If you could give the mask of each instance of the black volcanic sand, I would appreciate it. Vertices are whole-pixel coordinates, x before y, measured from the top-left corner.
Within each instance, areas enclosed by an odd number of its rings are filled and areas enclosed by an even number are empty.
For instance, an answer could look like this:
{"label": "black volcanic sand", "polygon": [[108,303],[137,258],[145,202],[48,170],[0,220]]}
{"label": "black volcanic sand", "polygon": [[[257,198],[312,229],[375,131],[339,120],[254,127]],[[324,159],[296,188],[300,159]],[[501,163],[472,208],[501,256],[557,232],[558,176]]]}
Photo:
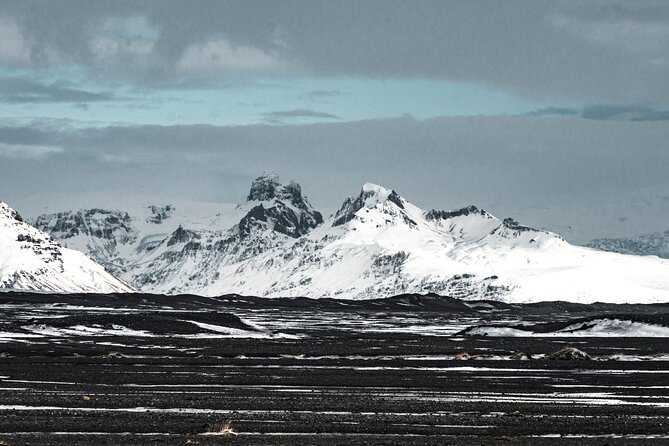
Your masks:
{"label": "black volcanic sand", "polygon": [[[495,338],[458,336],[457,332],[474,324],[563,323],[615,314],[663,323],[669,306],[585,306],[559,303],[524,306],[485,303],[477,310],[445,298],[407,296],[358,304],[336,301],[313,302],[307,299],[265,300],[235,296],[217,298],[148,296],[70,296],[0,293],[0,444],[99,445],[111,444],[360,445],[498,445],[616,445],[669,444],[669,361],[648,359],[669,352],[667,338]],[[552,353],[570,345],[591,354],[594,360],[509,360],[517,351],[532,355]],[[102,336],[50,333],[47,328],[64,329],[80,326],[109,329],[123,327],[148,333],[143,336]],[[230,327],[253,338],[221,337],[207,326]],[[41,337],[14,337],[17,333],[32,334],[35,326],[47,329]],[[620,354],[644,360],[606,360]],[[465,351],[476,360],[454,360]],[[227,425],[235,434],[214,435]]]}

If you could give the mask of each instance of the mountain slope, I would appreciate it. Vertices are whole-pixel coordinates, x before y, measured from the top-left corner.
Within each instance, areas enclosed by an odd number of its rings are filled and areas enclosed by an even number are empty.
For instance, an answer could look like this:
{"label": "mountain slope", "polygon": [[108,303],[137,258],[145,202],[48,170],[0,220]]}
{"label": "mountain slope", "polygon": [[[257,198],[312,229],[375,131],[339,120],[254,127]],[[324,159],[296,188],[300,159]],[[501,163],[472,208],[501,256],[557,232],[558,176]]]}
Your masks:
{"label": "mountain slope", "polygon": [[17,212],[4,203],[0,202],[0,289],[19,289],[60,292],[132,292],[132,288],[114,277],[82,253],[64,248],[56,242],[51,237],[26,223]]}
{"label": "mountain slope", "polygon": [[132,216],[127,221],[124,212],[115,212],[117,222],[111,228],[89,231],[84,240],[78,234],[68,238],[57,227],[53,216],[38,217],[38,222],[51,222],[40,227],[81,249],[84,243],[92,256],[101,256],[110,251],[91,249],[100,246],[115,246],[117,257],[101,259],[120,269],[123,277],[143,291],[167,293],[192,293],[208,295],[231,293],[265,296],[288,296],[373,298],[405,293],[433,292],[465,299],[493,299],[518,302],[549,300],[628,302],[669,301],[669,261],[608,253],[571,245],[556,234],[524,226],[512,219],[501,220],[473,206],[453,211],[422,211],[392,190],[366,183],[358,195],[346,199],[339,210],[326,221],[312,208],[295,183],[281,185],[275,175],[264,175],[254,181],[246,202],[235,206],[222,205],[197,215],[179,212],[181,205],[171,206],[171,213],[147,227],[146,217]]}

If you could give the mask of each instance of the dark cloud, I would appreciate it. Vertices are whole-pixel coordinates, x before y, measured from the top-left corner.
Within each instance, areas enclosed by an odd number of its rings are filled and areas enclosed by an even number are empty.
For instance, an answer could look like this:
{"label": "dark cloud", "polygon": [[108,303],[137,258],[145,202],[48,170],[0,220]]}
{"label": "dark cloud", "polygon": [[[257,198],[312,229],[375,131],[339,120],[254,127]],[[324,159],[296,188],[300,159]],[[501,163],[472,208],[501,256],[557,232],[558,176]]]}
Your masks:
{"label": "dark cloud", "polygon": [[[0,15],[17,23],[27,50],[34,64],[73,63],[85,66],[97,77],[132,76],[148,85],[212,85],[212,79],[226,78],[237,69],[247,72],[337,76],[436,78],[490,84],[531,96],[574,95],[614,102],[621,99],[638,101],[669,100],[669,3],[662,1],[513,0],[504,2],[485,0],[473,2],[434,0],[415,2],[400,0],[290,0],[278,2],[274,0],[192,0],[187,2],[174,0],[68,0],[1,2]],[[128,25],[125,34],[111,35],[109,23],[136,18],[143,18]]]}
{"label": "dark cloud", "polygon": [[288,120],[305,118],[328,119],[333,119],[340,120],[338,116],[328,113],[305,109],[295,109],[293,110],[274,111],[263,114],[263,118],[265,122],[274,123],[281,123]]}
{"label": "dark cloud", "polygon": [[639,105],[595,104],[586,106],[582,108],[546,107],[529,112],[524,116],[578,116],[585,119],[598,120],[623,121],[664,121],[669,120],[669,111],[661,110],[651,106]]}
{"label": "dark cloud", "polygon": [[[621,190],[657,184],[667,184],[666,167],[669,163],[669,127],[663,122],[600,121],[571,117],[497,117],[442,118],[420,121],[408,117],[366,121],[292,125],[257,125],[230,127],[204,125],[172,126],[123,126],[83,129],[67,126],[33,124],[28,127],[14,126],[0,128],[0,144],[17,146],[12,153],[19,153],[22,146],[42,146],[63,148],[36,159],[14,158],[3,160],[3,174],[0,178],[0,195],[4,200],[29,203],[42,193],[65,195],[96,188],[105,192],[111,204],[123,197],[119,190],[160,191],[170,197],[233,202],[242,199],[252,178],[263,170],[277,171],[285,179],[296,178],[317,207],[336,208],[345,196],[356,193],[363,183],[369,181],[393,187],[422,207],[453,208],[470,204],[511,203],[515,206],[549,202],[552,197],[570,194],[584,200],[610,200]],[[513,214],[501,205],[490,210],[503,216]]]}
{"label": "dark cloud", "polygon": [[644,106],[606,105],[592,105],[594,106],[585,107],[582,112],[582,117],[588,119],[615,120],[644,121],[664,121],[669,120],[669,111],[659,110],[649,106]]}
{"label": "dark cloud", "polygon": [[67,83],[59,83],[43,84],[20,78],[14,77],[12,78],[0,78],[0,101],[11,103],[66,103],[70,102],[77,103],[108,101],[115,100],[114,96],[108,93],[96,93],[74,88]]}

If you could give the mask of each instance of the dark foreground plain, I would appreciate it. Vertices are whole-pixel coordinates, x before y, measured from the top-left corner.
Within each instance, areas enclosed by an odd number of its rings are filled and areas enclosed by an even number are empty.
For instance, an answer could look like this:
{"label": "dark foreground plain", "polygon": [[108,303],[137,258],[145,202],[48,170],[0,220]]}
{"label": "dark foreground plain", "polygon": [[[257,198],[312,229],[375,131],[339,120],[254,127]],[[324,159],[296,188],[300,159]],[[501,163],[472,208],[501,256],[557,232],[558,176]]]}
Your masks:
{"label": "dark foreground plain", "polygon": [[[135,444],[334,445],[564,445],[626,445],[669,444],[669,345],[666,338],[596,337],[497,337],[465,336],[459,332],[473,325],[551,322],[558,325],[606,315],[665,324],[669,306],[583,306],[559,303],[518,306],[482,302],[472,307],[458,301],[430,296],[408,296],[362,303],[300,299],[266,300],[242,297],[57,295],[1,293],[0,304],[0,444],[97,445]],[[590,360],[550,359],[544,356],[568,346],[587,352]]]}

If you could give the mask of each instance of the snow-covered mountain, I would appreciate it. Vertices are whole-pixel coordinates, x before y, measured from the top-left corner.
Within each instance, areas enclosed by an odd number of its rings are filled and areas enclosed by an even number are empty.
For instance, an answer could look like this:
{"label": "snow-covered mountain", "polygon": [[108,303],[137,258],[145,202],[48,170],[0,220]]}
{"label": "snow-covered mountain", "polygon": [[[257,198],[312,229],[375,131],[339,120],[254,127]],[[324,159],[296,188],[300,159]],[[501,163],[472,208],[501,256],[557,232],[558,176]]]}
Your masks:
{"label": "snow-covered mountain", "polygon": [[17,212],[4,203],[0,201],[0,289],[17,289],[60,292],[133,292],[132,288],[114,277],[82,253],[64,248],[49,236],[26,223]]}
{"label": "snow-covered mountain", "polygon": [[36,226],[73,248],[82,250],[141,290],[149,292],[215,295],[233,292],[247,295],[371,298],[411,292],[433,292],[456,297],[524,302],[546,300],[630,302],[669,301],[669,261],[651,257],[626,256],[570,245],[558,235],[524,226],[512,219],[501,220],[473,206],[453,211],[421,210],[390,189],[367,183],[357,195],[346,199],[340,209],[325,221],[311,206],[296,183],[281,185],[275,175],[264,175],[254,181],[246,202],[236,205],[174,204],[119,211],[89,209],[38,216]]}

